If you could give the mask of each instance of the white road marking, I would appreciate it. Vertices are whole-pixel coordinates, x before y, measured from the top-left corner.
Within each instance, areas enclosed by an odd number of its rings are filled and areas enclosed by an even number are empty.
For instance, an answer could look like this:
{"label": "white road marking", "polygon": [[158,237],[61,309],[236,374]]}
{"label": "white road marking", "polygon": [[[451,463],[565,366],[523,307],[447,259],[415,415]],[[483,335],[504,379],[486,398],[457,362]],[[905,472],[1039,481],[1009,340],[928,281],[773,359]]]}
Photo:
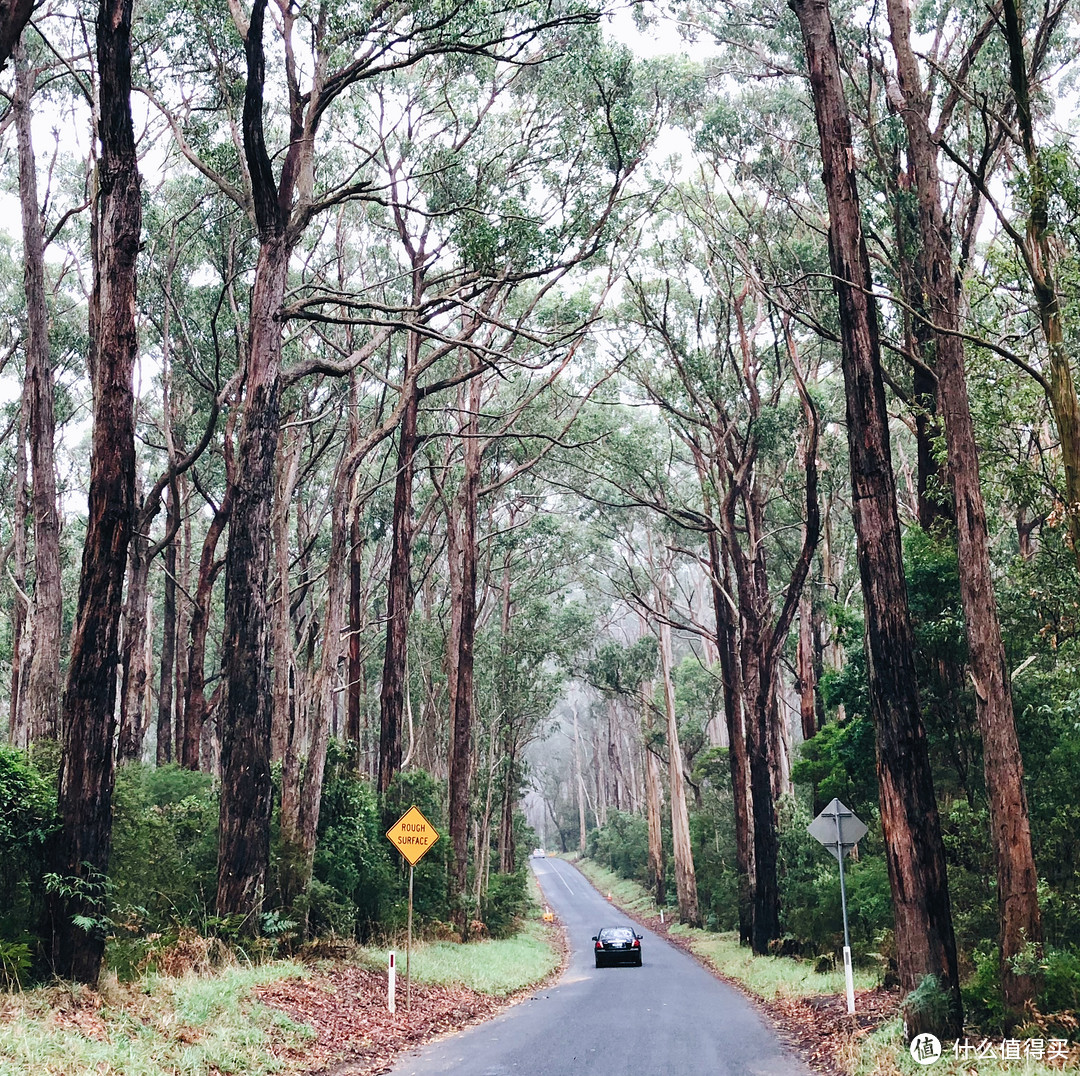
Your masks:
{"label": "white road marking", "polygon": [[560,871],[557,870],[554,872],[559,879],[571,894],[572,895],[574,894],[574,890],[568,884],[563,876]]}

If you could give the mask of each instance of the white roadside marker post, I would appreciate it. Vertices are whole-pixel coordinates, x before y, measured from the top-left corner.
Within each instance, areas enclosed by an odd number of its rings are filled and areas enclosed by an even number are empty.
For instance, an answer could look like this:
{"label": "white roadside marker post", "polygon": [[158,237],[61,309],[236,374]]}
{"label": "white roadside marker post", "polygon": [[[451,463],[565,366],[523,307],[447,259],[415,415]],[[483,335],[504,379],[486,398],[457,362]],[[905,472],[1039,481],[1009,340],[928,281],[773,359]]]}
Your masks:
{"label": "white roadside marker post", "polygon": [[395,955],[394,951],[390,951],[388,957],[388,1010],[391,1015],[396,1014],[396,972]]}
{"label": "white roadside marker post", "polygon": [[843,951],[847,1004],[847,1010],[849,1014],[855,1014],[855,1006],[853,976],[846,897],[843,861],[844,852],[840,822],[839,812],[835,815],[837,859],[839,863],[840,885],[844,934],[844,947]]}

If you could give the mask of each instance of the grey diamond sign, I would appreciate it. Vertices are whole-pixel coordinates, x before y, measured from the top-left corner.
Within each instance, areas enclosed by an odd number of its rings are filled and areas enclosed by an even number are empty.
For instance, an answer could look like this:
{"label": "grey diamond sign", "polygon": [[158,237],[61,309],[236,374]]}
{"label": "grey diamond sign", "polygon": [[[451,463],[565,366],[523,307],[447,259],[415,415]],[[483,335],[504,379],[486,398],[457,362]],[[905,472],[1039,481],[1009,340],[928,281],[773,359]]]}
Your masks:
{"label": "grey diamond sign", "polygon": [[808,827],[808,832],[831,852],[838,861],[844,936],[844,956],[847,1009],[849,1014],[855,1014],[855,1002],[844,874],[843,858],[867,832],[867,826],[835,797]]}
{"label": "grey diamond sign", "polygon": [[821,843],[839,860],[842,854],[847,855],[867,832],[867,826],[835,797],[808,827],[808,833]]}

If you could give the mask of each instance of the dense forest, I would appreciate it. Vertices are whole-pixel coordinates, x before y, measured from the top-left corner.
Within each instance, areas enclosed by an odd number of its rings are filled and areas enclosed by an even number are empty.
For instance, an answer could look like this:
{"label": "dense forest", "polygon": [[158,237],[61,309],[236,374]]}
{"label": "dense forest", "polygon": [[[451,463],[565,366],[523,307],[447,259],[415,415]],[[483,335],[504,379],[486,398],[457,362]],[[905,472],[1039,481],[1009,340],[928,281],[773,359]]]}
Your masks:
{"label": "dense forest", "polygon": [[1080,335],[1080,194],[1074,122],[1080,20],[1069,0],[988,5],[715,0],[605,10],[572,0],[405,0],[379,3],[2,0],[0,18],[4,230],[0,231],[0,694],[7,744],[0,749],[0,977],[7,986],[55,974],[94,985],[104,964],[133,969],[162,938],[192,929],[259,952],[326,935],[367,938],[401,927],[404,873],[383,832],[412,803],[445,835],[416,870],[416,912],[427,928],[463,939],[509,931],[526,900],[525,859],[534,845],[580,851],[645,884],[686,923],[736,931],[753,950],[832,958],[841,937],[835,863],[805,831],[815,813],[838,796],[871,827],[848,871],[855,953],[908,991],[907,1032],[998,1026],[1080,1006],[1080,406],[1073,374]]}

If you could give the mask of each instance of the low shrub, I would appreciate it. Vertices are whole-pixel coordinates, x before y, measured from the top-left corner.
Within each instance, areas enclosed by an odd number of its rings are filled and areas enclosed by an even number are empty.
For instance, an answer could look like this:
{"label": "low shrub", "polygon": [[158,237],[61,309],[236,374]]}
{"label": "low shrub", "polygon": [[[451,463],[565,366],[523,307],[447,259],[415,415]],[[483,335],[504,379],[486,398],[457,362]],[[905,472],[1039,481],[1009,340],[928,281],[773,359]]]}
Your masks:
{"label": "low shrub", "polygon": [[493,874],[490,878],[486,895],[482,901],[483,921],[489,936],[496,939],[509,937],[515,933],[520,920],[528,909],[528,898],[526,890],[526,879],[524,870],[510,874]]}

